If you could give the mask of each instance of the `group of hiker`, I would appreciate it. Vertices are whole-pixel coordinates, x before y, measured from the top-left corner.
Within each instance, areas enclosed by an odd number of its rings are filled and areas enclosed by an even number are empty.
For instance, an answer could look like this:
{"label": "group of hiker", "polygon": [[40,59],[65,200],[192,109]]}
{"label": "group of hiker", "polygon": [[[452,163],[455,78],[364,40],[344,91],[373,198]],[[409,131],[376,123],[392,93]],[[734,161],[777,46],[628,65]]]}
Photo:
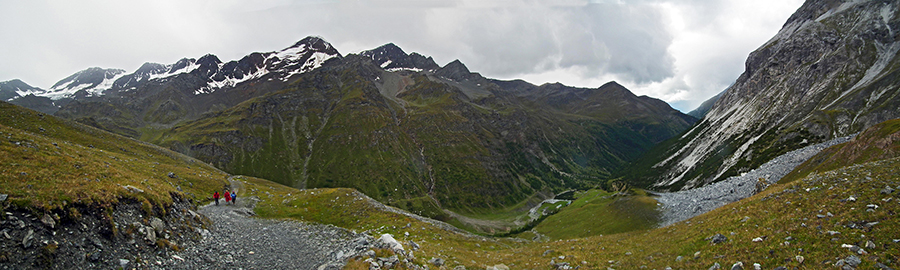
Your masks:
{"label": "group of hiker", "polygon": [[[236,202],[237,194],[236,196],[237,191],[233,191],[229,192],[228,190],[225,190],[224,194],[224,198],[226,202],[226,204],[228,203],[235,204]],[[213,195],[213,199],[214,199],[216,205],[219,205],[219,201],[220,195],[218,191],[215,191]]]}

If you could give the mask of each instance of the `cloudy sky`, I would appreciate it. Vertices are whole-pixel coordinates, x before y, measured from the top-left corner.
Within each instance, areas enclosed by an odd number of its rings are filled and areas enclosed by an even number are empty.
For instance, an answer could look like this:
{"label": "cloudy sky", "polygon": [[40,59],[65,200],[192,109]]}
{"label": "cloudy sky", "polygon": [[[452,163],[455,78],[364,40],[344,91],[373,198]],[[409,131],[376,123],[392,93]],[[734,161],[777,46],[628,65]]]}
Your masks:
{"label": "cloudy sky", "polygon": [[638,94],[662,99],[685,112],[729,86],[742,72],[747,55],[773,36],[793,12],[802,4],[801,0],[566,0],[558,1],[536,0],[357,0],[273,0],[251,1],[229,0],[97,1],[0,1],[0,81],[15,79],[46,89],[62,78],[89,67],[118,68],[132,72],[145,62],[171,64],[183,57],[196,58],[211,52],[224,61],[238,59],[250,53],[280,50],[307,36],[320,36],[334,45],[342,54],[355,53],[391,42],[410,52],[431,56],[441,65],[459,59],[473,71],[492,78],[505,79],[520,78],[535,84],[558,82],[568,85],[594,88],[613,79]]}

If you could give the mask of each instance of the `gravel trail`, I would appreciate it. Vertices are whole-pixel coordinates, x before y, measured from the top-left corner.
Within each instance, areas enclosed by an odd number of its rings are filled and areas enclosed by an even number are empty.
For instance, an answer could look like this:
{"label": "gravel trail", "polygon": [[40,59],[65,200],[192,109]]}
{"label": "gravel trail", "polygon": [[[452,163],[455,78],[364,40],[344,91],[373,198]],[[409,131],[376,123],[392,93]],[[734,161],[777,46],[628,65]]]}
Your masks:
{"label": "gravel trail", "polygon": [[708,185],[693,189],[675,192],[655,193],[662,212],[660,227],[667,226],[707,212],[717,208],[753,195],[756,189],[756,184],[759,178],[765,178],[769,184],[775,183],[795,168],[825,148],[851,140],[855,135],[838,138],[792,151],[778,157],[743,175],[730,177],[725,180]]}
{"label": "gravel trail", "polygon": [[310,224],[284,220],[272,220],[253,218],[252,209],[258,199],[251,197],[238,197],[238,203],[234,205],[224,203],[224,199],[217,205],[211,204],[201,207],[198,212],[209,218],[212,222],[210,229],[203,232],[203,239],[198,243],[187,248],[160,265],[167,269],[208,269],[221,267],[225,269],[341,269],[347,258],[369,250],[375,241],[371,236],[364,234],[356,234],[345,229],[329,225]]}

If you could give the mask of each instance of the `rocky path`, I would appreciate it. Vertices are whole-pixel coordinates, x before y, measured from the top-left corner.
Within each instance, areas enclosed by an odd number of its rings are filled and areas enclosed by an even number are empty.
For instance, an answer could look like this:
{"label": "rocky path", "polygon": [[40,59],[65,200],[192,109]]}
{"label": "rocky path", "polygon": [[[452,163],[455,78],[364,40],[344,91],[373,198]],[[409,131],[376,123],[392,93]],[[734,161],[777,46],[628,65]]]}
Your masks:
{"label": "rocky path", "polygon": [[[255,198],[239,197],[237,205],[227,204],[222,200],[219,205],[210,204],[200,208],[199,212],[209,218],[213,223],[200,242],[185,249],[159,265],[166,269],[210,269],[214,268],[231,269],[340,269],[348,257],[369,250],[374,242],[373,237],[363,234],[355,234],[344,229],[328,225],[309,224],[291,221],[282,221],[253,218],[252,208],[256,201]],[[239,190],[234,182],[232,188]]]}
{"label": "rocky path", "polygon": [[770,184],[777,182],[796,167],[827,147],[848,141],[856,135],[838,138],[829,141],[809,146],[786,153],[764,164],[758,168],[740,176],[730,177],[723,181],[697,188],[683,191],[663,193],[655,193],[662,212],[662,218],[660,228],[705,213],[729,203],[737,201],[755,194],[757,180],[762,177]]}

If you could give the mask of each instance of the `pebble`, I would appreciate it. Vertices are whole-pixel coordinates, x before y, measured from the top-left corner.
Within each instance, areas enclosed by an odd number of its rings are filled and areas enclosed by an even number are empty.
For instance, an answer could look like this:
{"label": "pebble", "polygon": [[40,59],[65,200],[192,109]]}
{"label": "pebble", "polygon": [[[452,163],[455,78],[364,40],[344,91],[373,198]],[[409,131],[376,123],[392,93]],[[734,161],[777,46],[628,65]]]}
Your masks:
{"label": "pebble", "polygon": [[717,234],[714,235],[707,238],[712,244],[716,244],[728,241],[728,239],[726,236],[717,233]]}
{"label": "pebble", "polygon": [[732,265],[731,270],[743,270],[743,263],[739,261]]}
{"label": "pebble", "polygon": [[437,267],[442,267],[440,266],[444,265],[444,260],[440,258],[435,258],[433,257],[427,262]]}
{"label": "pebble", "polygon": [[27,248],[31,247],[34,237],[33,235],[34,231],[29,229],[25,236],[23,238],[22,243],[23,247],[27,249]]}

